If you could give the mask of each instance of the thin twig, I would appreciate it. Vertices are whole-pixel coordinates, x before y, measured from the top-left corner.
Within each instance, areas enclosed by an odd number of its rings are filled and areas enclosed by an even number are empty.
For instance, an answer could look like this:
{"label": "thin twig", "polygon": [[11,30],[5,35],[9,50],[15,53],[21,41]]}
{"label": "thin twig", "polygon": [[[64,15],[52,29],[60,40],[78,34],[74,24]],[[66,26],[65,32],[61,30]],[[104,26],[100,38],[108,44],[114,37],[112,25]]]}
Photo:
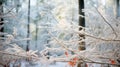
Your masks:
{"label": "thin twig", "polygon": [[10,11],[11,13],[14,8],[11,8],[10,10],[9,8],[7,12],[0,15],[0,17],[2,17],[10,13]]}
{"label": "thin twig", "polygon": [[107,64],[111,65],[120,66],[120,64],[114,64],[102,62],[90,62],[86,61],[85,63],[91,63],[102,64]]}
{"label": "thin twig", "polygon": [[96,37],[92,35],[88,34],[84,32],[85,33],[78,31],[73,30],[76,32],[76,33],[84,35],[98,40],[107,41],[113,41],[120,42],[119,38],[118,40],[114,39],[106,39],[98,37]]}
{"label": "thin twig", "polygon": [[52,33],[48,32],[48,34],[54,38],[54,40],[56,40],[59,44],[61,46],[65,49],[73,52],[75,51],[66,47],[68,46],[63,45],[65,44],[61,42],[56,38],[54,37]]}
{"label": "thin twig", "polygon": [[105,20],[105,18],[100,11],[96,8],[96,9],[99,14],[108,25],[110,26],[114,33],[116,37],[118,36],[115,30],[109,22],[109,20],[108,22],[106,18]]}
{"label": "thin twig", "polygon": [[111,24],[109,22],[102,14],[97,8],[98,7],[93,6],[94,4],[93,0],[92,2],[91,0],[92,4],[91,5],[95,8],[98,13],[105,22],[106,23],[108,24],[113,31],[115,35],[115,38],[118,36],[115,30]]}
{"label": "thin twig", "polygon": [[[26,56],[15,54],[10,53],[2,51],[0,51],[1,54],[3,54],[15,56],[23,58],[29,58],[31,56],[27,56],[27,51],[26,54],[25,52]],[[39,58],[35,57],[31,57],[32,59],[41,60]]]}
{"label": "thin twig", "polygon": [[76,50],[77,51],[75,51],[71,49],[67,48],[67,46],[64,46],[66,45],[62,42],[61,42],[56,38],[51,34],[53,33],[48,32],[59,44],[59,45],[65,49],[74,53],[77,55],[78,55],[78,57],[83,60],[93,61],[89,59],[84,57],[85,56],[81,56],[77,54],[80,52]]}
{"label": "thin twig", "polygon": [[22,41],[32,40],[29,38],[23,38],[25,39],[16,40],[12,40],[14,41],[9,44],[19,42]]}

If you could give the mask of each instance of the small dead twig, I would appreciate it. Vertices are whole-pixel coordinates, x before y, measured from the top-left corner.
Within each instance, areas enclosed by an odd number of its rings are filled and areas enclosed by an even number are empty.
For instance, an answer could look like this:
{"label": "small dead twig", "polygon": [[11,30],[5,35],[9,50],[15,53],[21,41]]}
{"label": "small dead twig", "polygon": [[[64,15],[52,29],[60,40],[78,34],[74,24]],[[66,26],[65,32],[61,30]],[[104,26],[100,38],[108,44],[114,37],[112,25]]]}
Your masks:
{"label": "small dead twig", "polygon": [[112,26],[102,14],[99,10],[95,7],[97,11],[104,21],[110,26],[114,33],[116,37],[115,38],[118,36],[115,30]]}
{"label": "small dead twig", "polygon": [[111,65],[120,66],[120,64],[114,64],[102,62],[90,62],[86,61],[85,63],[90,63],[101,64],[107,64]]}
{"label": "small dead twig", "polygon": [[4,18],[3,17],[11,12],[13,12],[11,11],[15,8],[10,8],[12,9],[7,9],[8,11],[7,12],[0,15],[0,18]]}
{"label": "small dead twig", "polygon": [[68,46],[65,46],[63,42],[61,42],[56,38],[54,37],[52,33],[48,32],[48,34],[54,38],[54,40],[56,40],[59,44],[60,46],[67,50],[71,51],[72,52],[76,52],[73,50],[66,47]]}
{"label": "small dead twig", "polygon": [[118,40],[116,39],[106,39],[98,37],[88,34],[84,32],[84,33],[80,31],[76,31],[74,29],[74,32],[76,32],[76,33],[84,35],[98,40],[107,41],[111,41],[120,42],[119,38]]}
{"label": "small dead twig", "polygon": [[101,17],[105,22],[106,23],[109,25],[115,35],[115,38],[118,36],[115,30],[111,24],[109,22],[102,14],[97,8],[98,7],[93,6],[95,4],[93,3],[95,2],[91,1],[92,4],[90,5],[92,5]]}
{"label": "small dead twig", "polygon": [[[2,54],[8,55],[15,56],[22,58],[30,58],[30,56],[27,56],[27,52],[25,53],[26,55],[25,56],[23,55],[14,54],[3,51],[0,51],[1,55]],[[32,59],[41,60],[39,58],[33,57],[32,58]]]}

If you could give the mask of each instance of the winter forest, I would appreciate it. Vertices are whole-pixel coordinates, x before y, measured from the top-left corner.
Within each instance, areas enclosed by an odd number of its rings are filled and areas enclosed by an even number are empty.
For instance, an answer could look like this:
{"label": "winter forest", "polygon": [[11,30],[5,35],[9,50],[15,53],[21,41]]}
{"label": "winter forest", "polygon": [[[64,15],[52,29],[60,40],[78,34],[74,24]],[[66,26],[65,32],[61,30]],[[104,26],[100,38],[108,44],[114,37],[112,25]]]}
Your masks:
{"label": "winter forest", "polygon": [[120,67],[120,13],[120,0],[0,0],[0,67]]}

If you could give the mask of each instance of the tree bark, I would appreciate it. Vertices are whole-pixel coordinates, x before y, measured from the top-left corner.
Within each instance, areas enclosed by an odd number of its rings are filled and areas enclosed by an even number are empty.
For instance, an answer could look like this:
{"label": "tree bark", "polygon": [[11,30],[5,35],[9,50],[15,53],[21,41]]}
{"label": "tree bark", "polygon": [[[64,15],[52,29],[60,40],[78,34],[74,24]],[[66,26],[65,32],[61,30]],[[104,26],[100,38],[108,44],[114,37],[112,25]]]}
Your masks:
{"label": "tree bark", "polygon": [[[3,12],[3,8],[2,4],[4,3],[0,2],[0,26],[4,25],[3,24],[3,17],[2,19]],[[3,30],[3,26],[0,30],[0,32],[3,32],[4,28]]]}
{"label": "tree bark", "polygon": [[[84,16],[84,12],[81,10],[84,9],[84,0],[78,0],[79,10],[79,15],[80,15]],[[85,18],[79,16],[79,26],[81,26],[85,27]],[[81,50],[85,50],[85,42],[81,42],[80,44],[79,42],[79,46],[78,48],[81,52]],[[79,62],[77,66],[78,67],[86,67],[85,64],[86,63],[83,63]],[[80,40],[85,39],[85,35],[79,35],[80,39]],[[79,31],[84,30],[81,28],[79,28]]]}
{"label": "tree bark", "polygon": [[[28,0],[28,23],[27,27],[28,31],[27,32],[27,38],[30,38],[30,0]],[[29,51],[30,47],[29,49],[30,41],[28,39],[27,42],[26,51]]]}
{"label": "tree bark", "polygon": [[[81,10],[84,9],[84,0],[79,0],[79,15],[80,15],[84,16],[84,12]],[[85,18],[79,16],[79,26],[81,26],[85,27]],[[85,42],[81,42],[83,43],[79,43],[79,50],[85,50]],[[85,35],[78,35],[80,36],[80,40],[83,39],[85,39]],[[79,31],[84,29],[80,28],[79,27]]]}

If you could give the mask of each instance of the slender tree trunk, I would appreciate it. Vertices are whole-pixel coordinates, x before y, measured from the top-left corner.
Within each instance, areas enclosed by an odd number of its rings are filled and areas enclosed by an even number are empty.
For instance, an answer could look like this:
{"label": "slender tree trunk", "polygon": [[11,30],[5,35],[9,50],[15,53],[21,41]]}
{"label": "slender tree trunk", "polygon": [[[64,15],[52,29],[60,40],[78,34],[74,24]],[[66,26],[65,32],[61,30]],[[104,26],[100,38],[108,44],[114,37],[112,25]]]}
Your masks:
{"label": "slender tree trunk", "polygon": [[117,18],[120,17],[120,0],[116,0],[116,16]]}
{"label": "slender tree trunk", "polygon": [[35,48],[37,48],[37,44],[38,38],[38,22],[36,22],[36,35],[35,39],[36,37],[35,41],[36,45],[35,43]]}
{"label": "slender tree trunk", "polygon": [[[2,4],[4,3],[0,2],[0,26],[4,25],[3,24],[3,17],[2,19],[3,12],[3,8]],[[3,32],[3,28],[2,29],[1,27],[0,32]]]}
{"label": "slender tree trunk", "polygon": [[[81,10],[84,9],[84,0],[78,0],[79,8],[79,15],[80,15],[84,16],[84,12]],[[79,16],[79,26],[81,26],[85,27],[85,18]],[[85,42],[81,42],[80,44],[79,42],[79,47],[78,48],[80,51],[85,50]],[[80,63],[82,62],[78,63],[77,67],[85,67],[85,63]],[[80,36],[80,40],[85,39],[85,35],[78,35]],[[81,28],[79,28],[79,31],[84,30]]]}
{"label": "slender tree trunk", "polygon": [[[84,9],[84,0],[79,0],[79,15],[83,15],[84,17],[84,12],[82,12],[82,9]],[[79,16],[79,25],[85,27],[85,18]],[[83,42],[79,44],[79,50],[85,50],[85,42]],[[80,40],[85,39],[85,36],[83,35],[78,35],[80,36]],[[79,28],[79,30],[84,30],[81,28]]]}
{"label": "slender tree trunk", "polygon": [[[30,0],[28,0],[28,21],[27,30],[28,28],[27,34],[27,38],[30,38]],[[27,42],[26,51],[30,51],[29,50],[30,41],[28,40]]]}

